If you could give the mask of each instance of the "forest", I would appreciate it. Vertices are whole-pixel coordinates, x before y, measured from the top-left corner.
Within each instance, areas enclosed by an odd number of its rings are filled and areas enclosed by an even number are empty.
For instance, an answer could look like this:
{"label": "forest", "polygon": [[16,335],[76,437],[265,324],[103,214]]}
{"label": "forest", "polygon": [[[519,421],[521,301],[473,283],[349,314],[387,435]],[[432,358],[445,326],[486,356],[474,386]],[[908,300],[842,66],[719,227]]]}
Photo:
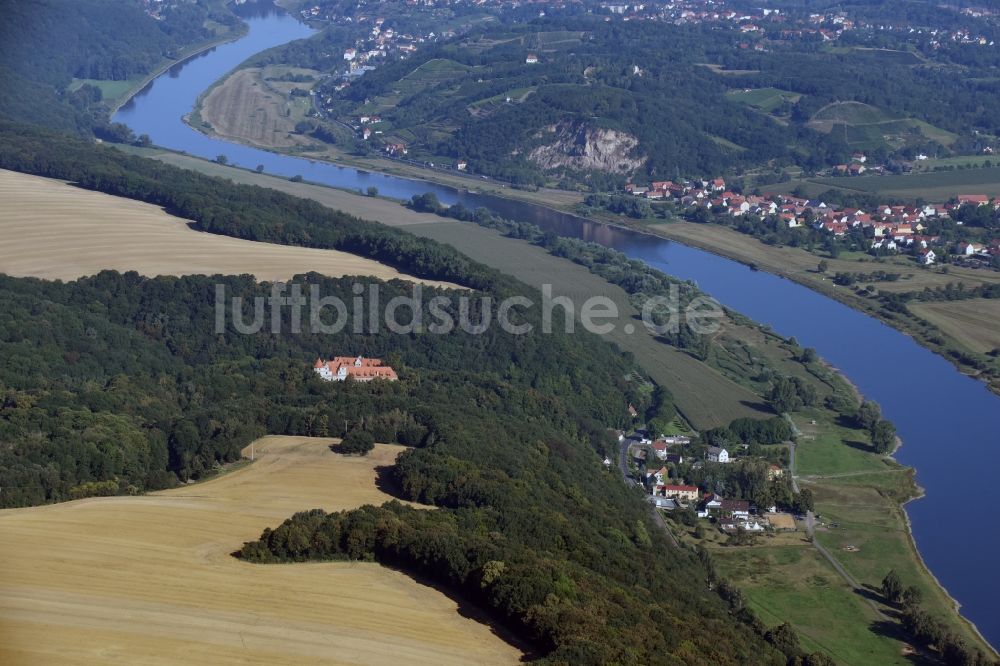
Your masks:
{"label": "forest", "polygon": [[74,79],[123,81],[143,76],[168,59],[177,58],[184,48],[217,37],[216,29],[205,26],[212,23],[222,30],[237,31],[240,20],[218,0],[160,3],[161,21],[148,16],[139,0],[46,0],[38,2],[0,0],[0,91],[0,118],[29,122],[83,135],[95,132],[113,138],[100,87],[85,83],[71,92],[70,85]]}
{"label": "forest", "polygon": [[[112,494],[137,494],[211,476],[239,457],[243,446],[264,433],[342,437],[352,442],[389,441],[410,446],[383,480],[402,499],[436,505],[438,511],[416,511],[395,503],[331,515],[306,510],[242,549],[241,556],[259,562],[337,558],[372,559],[404,569],[473,601],[525,640],[533,657],[547,663],[674,663],[680,660],[720,663],[824,663],[773,636],[696,551],[670,548],[643,498],[599,462],[618,448],[608,428],[627,427],[629,403],[656,415],[670,396],[662,386],[653,394],[630,358],[586,332],[543,334],[533,308],[523,314],[537,333],[512,336],[496,325],[477,335],[457,329],[446,335],[355,333],[350,323],[334,335],[292,331],[239,334],[232,326],[216,333],[216,286],[248,302],[270,294],[270,286],[246,276],[143,277],[135,273],[104,273],[67,283],[0,276],[0,400],[0,502],[9,507]],[[35,129],[8,125],[0,127],[0,165],[66,178],[107,192],[128,194],[187,213],[197,224],[224,233],[323,247],[349,246],[377,257],[391,246],[395,264],[411,272],[442,276],[493,297],[491,317],[502,296],[535,293],[518,282],[458,256],[453,249],[324,209],[319,210],[260,188],[237,186]],[[400,374],[395,383],[323,383],[311,370],[315,356],[348,353],[385,358]],[[295,280],[350,303],[354,281],[311,274]],[[385,299],[410,293],[411,284],[379,283]],[[240,213],[222,222],[227,206]]]}
{"label": "forest", "polygon": [[[115,493],[139,493],[210,475],[239,456],[240,449],[262,433],[339,436],[363,430],[380,439],[414,446],[389,473],[401,498],[439,505],[435,512],[371,506],[343,515],[345,543],[355,544],[343,556],[377,559],[437,581],[482,603],[554,663],[659,663],[686,655],[734,665],[766,654],[769,664],[786,662],[762,640],[762,626],[745,610],[733,618],[726,604],[704,588],[709,573],[693,553],[668,549],[643,500],[599,462],[617,446],[607,427],[625,425],[627,404],[648,405],[629,361],[597,338],[583,333],[515,336],[491,326],[485,333],[424,336],[353,334],[350,324],[338,335],[215,332],[213,295],[217,283],[246,298],[268,295],[270,286],[243,277],[144,278],[136,274],[105,273],[68,283],[0,277],[0,339],[6,352],[1,357],[0,482],[5,507]],[[397,383],[324,383],[311,372],[313,357],[340,351],[386,358],[401,374]],[[303,280],[347,301],[354,281],[310,275]],[[293,550],[296,560],[330,555],[310,538],[305,549]],[[302,530],[284,529],[289,539],[272,541],[275,548],[295,548]],[[381,284],[387,298],[409,292],[409,284]],[[248,547],[245,556],[259,559],[264,553]]]}

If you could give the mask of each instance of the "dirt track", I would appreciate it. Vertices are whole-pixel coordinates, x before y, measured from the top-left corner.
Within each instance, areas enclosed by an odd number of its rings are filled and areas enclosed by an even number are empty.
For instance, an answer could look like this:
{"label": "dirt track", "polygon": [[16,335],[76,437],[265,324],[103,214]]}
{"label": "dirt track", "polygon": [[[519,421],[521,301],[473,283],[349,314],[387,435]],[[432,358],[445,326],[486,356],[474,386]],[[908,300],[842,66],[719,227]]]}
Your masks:
{"label": "dirt track", "polygon": [[318,507],[333,511],[389,499],[374,486],[375,466],[391,463],[402,448],[380,444],[368,458],[336,456],[327,449],[331,440],[270,436],[256,443],[257,463],[208,482],[139,497],[97,498],[50,506],[0,511],[0,663],[11,665],[72,664],[497,664],[517,662],[521,654],[478,622],[461,616],[450,598],[397,572],[369,563],[249,564],[230,557],[229,553],[297,511]]}
{"label": "dirt track", "polygon": [[[107,269],[123,271],[134,270],[148,276],[199,274],[254,274],[259,280],[283,280],[312,270],[328,276],[363,275],[386,279],[413,279],[384,264],[344,252],[261,243],[195,231],[182,219],[169,215],[153,205],[81,189],[58,181],[0,169],[0,262],[0,271],[11,276],[71,280]],[[414,280],[428,284],[444,284],[432,281]]]}

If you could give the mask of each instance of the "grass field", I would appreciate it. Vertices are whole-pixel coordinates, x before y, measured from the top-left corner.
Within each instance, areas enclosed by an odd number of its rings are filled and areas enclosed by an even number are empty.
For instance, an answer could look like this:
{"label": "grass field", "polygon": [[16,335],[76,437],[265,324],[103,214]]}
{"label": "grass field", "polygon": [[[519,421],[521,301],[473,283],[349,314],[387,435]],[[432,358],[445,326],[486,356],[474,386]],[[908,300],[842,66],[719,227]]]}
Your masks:
{"label": "grass field", "polygon": [[822,524],[815,537],[855,579],[871,590],[877,589],[889,568],[895,569],[907,585],[915,585],[923,591],[925,608],[947,622],[953,630],[975,646],[981,643],[967,624],[953,612],[953,602],[923,566],[911,541],[901,503],[917,493],[911,471],[894,461],[871,454],[867,434],[835,424],[820,410],[804,410],[792,418],[802,433],[796,451],[796,470],[801,485],[813,490],[816,500],[816,512],[822,516]]}
{"label": "grass field", "polygon": [[102,99],[106,101],[113,102],[125,94],[141,81],[145,77],[137,77],[137,78],[126,80],[112,80],[78,79],[74,78],[68,88],[69,91],[74,91],[86,84],[92,85],[98,88],[102,91]]}
{"label": "grass field", "polygon": [[801,94],[785,91],[777,88],[770,87],[746,90],[732,90],[727,94],[731,99],[748,105],[766,112],[770,112],[781,106],[785,100],[795,103],[801,98]]}
{"label": "grass field", "polygon": [[987,165],[990,166],[1000,163],[1000,158],[993,155],[959,155],[961,156],[938,158],[932,158],[914,163],[914,170],[919,172],[928,171],[932,171],[936,168],[941,167],[955,167],[979,168]]}
{"label": "grass field", "polygon": [[990,299],[972,299],[959,301],[918,303],[908,306],[911,312],[928,321],[975,351],[986,353],[1000,347],[1000,300]]}
{"label": "grass field", "polygon": [[822,650],[843,664],[912,664],[903,654],[903,644],[893,638],[872,632],[870,627],[879,620],[873,609],[843,581],[825,559],[799,533],[795,538],[798,543],[789,543],[790,538],[766,540],[765,545],[748,548],[712,550],[713,559],[722,573],[738,584],[746,596],[750,606],[767,625],[773,626],[788,620],[794,626],[804,648],[810,651]]}
{"label": "grass field", "polygon": [[851,178],[817,178],[809,180],[825,190],[833,187],[853,191],[878,194],[910,201],[920,198],[932,202],[943,202],[959,194],[985,194],[993,196],[1000,196],[1000,167],[989,167],[985,168],[954,170],[891,176],[863,176]]}
{"label": "grass field", "polygon": [[717,74],[725,76],[737,76],[760,73],[760,70],[747,70],[727,69],[722,65],[711,63],[697,63],[698,65],[706,68]]}
{"label": "grass field", "polygon": [[[906,51],[880,48],[850,47],[842,50],[850,54],[855,58],[861,58],[871,62],[876,65],[918,65],[925,61],[920,56],[910,51]],[[836,48],[832,48],[831,51],[836,51]]]}
{"label": "grass field", "polygon": [[403,95],[411,95],[424,89],[461,76],[472,68],[449,59],[432,59],[424,63],[399,80],[395,88]]}
{"label": "grass field", "polygon": [[375,487],[376,467],[391,463],[403,448],[379,444],[369,457],[341,457],[329,451],[330,440],[270,436],[255,443],[255,463],[210,481],[144,496],[99,498],[41,507],[0,511],[0,567],[0,662],[14,666],[47,663],[102,664],[210,663],[215,664],[399,664],[516,663],[521,653],[483,624],[460,614],[454,600],[400,573],[371,563],[320,563],[259,566],[238,561],[229,554],[300,509],[342,510],[391,499]]}
{"label": "grass field", "polygon": [[876,107],[858,102],[837,102],[823,107],[814,114],[810,121],[814,126],[828,130],[829,126],[836,124],[858,125],[884,122],[892,119]]}
{"label": "grass field", "polygon": [[[295,125],[304,118],[312,103],[310,97],[288,97],[287,90],[293,85],[265,81],[260,68],[246,68],[236,71],[204,96],[190,121],[200,129],[206,130],[225,138],[241,141],[265,148],[286,148],[316,143],[313,139],[295,133]],[[293,87],[311,87],[311,84],[298,84]]]}
{"label": "grass field", "polygon": [[818,131],[829,133],[834,132],[841,133],[848,144],[859,149],[867,150],[885,146],[898,148],[910,143],[920,144],[929,139],[945,145],[952,145],[958,139],[956,135],[919,120],[895,117],[888,114],[876,107],[858,102],[847,101],[829,104],[816,112],[807,124]]}
{"label": "grass field", "polygon": [[262,280],[287,279],[294,275],[314,271],[330,276],[369,275],[383,279],[408,278],[393,268],[369,259],[343,252],[262,243],[193,231],[184,220],[170,215],[153,205],[82,189],[57,181],[0,169],[0,234],[5,239],[0,248],[0,271],[10,275],[69,280],[108,269],[123,271],[134,270],[146,275],[221,274],[253,274]]}
{"label": "grass field", "polygon": [[801,433],[797,441],[795,472],[801,486],[815,492],[817,515],[821,517],[814,537],[863,588],[856,591],[809,542],[801,531],[760,537],[752,547],[725,547],[723,539],[710,531],[706,542],[720,571],[743,589],[750,605],[768,626],[791,621],[807,650],[821,649],[845,664],[913,664],[906,642],[891,619],[894,609],[882,603],[876,589],[889,568],[895,569],[907,585],[915,585],[923,591],[925,608],[948,623],[951,629],[973,644],[983,646],[967,624],[952,611],[953,603],[922,565],[911,542],[900,503],[916,492],[911,470],[870,452],[866,434],[835,422],[831,413],[821,409],[804,409],[791,416]]}

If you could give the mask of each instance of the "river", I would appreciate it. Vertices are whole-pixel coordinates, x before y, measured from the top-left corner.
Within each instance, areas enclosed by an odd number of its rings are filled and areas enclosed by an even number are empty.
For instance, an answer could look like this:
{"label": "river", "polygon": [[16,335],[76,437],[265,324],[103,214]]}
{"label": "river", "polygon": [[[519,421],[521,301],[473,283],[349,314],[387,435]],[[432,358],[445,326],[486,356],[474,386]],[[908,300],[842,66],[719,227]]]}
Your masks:
{"label": "river", "polygon": [[444,204],[459,201],[470,207],[485,205],[510,218],[528,220],[561,235],[577,237],[612,247],[673,275],[693,281],[724,304],[815,350],[840,370],[895,423],[904,444],[896,456],[900,462],[915,467],[926,496],[906,505],[914,537],[927,566],[962,607],[962,611],[993,645],[1000,645],[1000,614],[995,611],[1000,592],[1000,578],[991,575],[993,558],[1000,554],[1000,530],[993,523],[993,504],[1000,506],[1000,487],[989,455],[1000,439],[1000,397],[990,393],[984,384],[959,373],[953,365],[887,325],[798,284],[764,272],[753,271],[737,262],[674,242],[598,224],[538,206],[426,183],[281,155],[208,137],[186,126],[180,118],[191,111],[198,95],[245,59],[258,52],[312,34],[312,29],[284,13],[243,7],[242,11],[250,29],[246,36],[203,53],[159,76],[118,111],[114,119],[130,126],[138,134],[147,133],[156,144],[210,159],[222,154],[243,167],[263,164],[267,173],[287,176],[300,175],[308,180],[357,191],[375,185],[381,195],[401,199],[432,190]]}

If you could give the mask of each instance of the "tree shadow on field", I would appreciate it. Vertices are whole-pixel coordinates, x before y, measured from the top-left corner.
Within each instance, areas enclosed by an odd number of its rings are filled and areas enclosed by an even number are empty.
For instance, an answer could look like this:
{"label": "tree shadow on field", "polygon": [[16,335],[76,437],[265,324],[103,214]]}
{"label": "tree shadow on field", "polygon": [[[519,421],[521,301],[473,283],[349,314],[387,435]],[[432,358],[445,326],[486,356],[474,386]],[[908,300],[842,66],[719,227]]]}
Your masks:
{"label": "tree shadow on field", "polygon": [[[877,604],[891,606],[878,588],[866,583],[859,588],[855,588],[855,593]],[[890,611],[887,615],[894,615],[894,613]]]}
{"label": "tree shadow on field", "polygon": [[925,666],[937,665],[941,663],[939,660],[935,659],[925,651],[911,642],[912,638],[906,634],[897,622],[881,620],[870,624],[869,628],[874,634],[904,643],[908,649],[902,654],[910,663]]}
{"label": "tree shadow on field", "polygon": [[775,410],[770,405],[765,402],[746,400],[740,400],[740,404],[752,410],[771,416],[776,414]]}
{"label": "tree shadow on field", "polygon": [[842,440],[845,445],[851,448],[862,451],[869,454],[874,453],[874,449],[870,444],[863,442],[855,440]]}
{"label": "tree shadow on field", "polygon": [[378,490],[401,501],[411,502],[411,500],[403,496],[402,488],[393,473],[394,464],[388,464],[375,467],[376,478],[375,485]]}
{"label": "tree shadow on field", "polygon": [[463,595],[445,587],[428,578],[403,569],[382,564],[387,568],[400,572],[421,585],[431,588],[447,597],[456,604],[458,614],[464,618],[472,620],[489,627],[492,634],[501,640],[519,650],[523,653],[520,662],[532,662],[544,656],[537,648],[515,635],[513,631],[502,625],[500,619],[495,616]]}

